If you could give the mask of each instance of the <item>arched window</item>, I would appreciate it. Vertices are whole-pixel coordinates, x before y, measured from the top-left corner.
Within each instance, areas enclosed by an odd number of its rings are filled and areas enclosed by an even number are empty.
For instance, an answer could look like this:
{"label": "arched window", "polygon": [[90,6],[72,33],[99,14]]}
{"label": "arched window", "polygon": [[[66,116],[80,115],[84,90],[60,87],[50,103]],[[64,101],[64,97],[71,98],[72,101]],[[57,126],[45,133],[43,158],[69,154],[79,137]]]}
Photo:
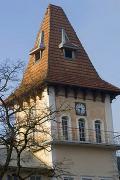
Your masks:
{"label": "arched window", "polygon": [[79,137],[80,141],[85,141],[85,120],[82,118],[78,120],[79,130]]}
{"label": "arched window", "polygon": [[95,129],[96,137],[96,141],[97,143],[101,143],[102,142],[101,131],[101,124],[100,120],[96,120],[95,123]]}
{"label": "arched window", "polygon": [[69,122],[69,118],[67,116],[63,116],[62,119],[62,130],[63,140],[68,140],[69,138],[68,126]]}

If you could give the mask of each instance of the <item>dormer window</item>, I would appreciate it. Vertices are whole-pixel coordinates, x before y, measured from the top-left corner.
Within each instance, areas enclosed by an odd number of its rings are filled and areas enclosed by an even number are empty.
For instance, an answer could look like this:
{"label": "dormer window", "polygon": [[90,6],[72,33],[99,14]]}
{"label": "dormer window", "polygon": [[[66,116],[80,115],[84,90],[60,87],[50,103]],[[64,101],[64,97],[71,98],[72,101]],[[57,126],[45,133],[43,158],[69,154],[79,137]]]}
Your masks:
{"label": "dormer window", "polygon": [[40,36],[39,34],[39,39],[37,43],[38,45],[38,47],[33,49],[30,53],[30,55],[34,55],[35,62],[39,61],[42,57],[44,49],[45,49],[44,40],[44,31],[41,31]]}
{"label": "dormer window", "polygon": [[71,60],[75,58],[75,53],[77,49],[78,51],[79,47],[78,46],[70,41],[68,36],[64,29],[62,29],[62,37],[60,45],[59,43],[59,48],[62,49],[64,56],[66,59],[71,59]]}
{"label": "dormer window", "polygon": [[35,62],[39,61],[42,57],[43,50],[41,50],[35,53]]}
{"label": "dormer window", "polygon": [[40,58],[40,53],[38,52],[36,53],[35,54],[35,61],[38,61]]}
{"label": "dormer window", "polygon": [[65,58],[74,59],[75,57],[75,53],[72,49],[66,48],[62,51],[64,51],[64,56]]}

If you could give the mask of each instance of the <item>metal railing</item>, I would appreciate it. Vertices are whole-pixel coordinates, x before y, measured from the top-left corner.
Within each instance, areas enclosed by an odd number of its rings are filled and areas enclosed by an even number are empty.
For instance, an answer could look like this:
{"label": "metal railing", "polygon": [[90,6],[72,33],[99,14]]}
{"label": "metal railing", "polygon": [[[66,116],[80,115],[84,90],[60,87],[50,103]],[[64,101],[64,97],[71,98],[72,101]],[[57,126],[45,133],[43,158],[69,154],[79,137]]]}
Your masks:
{"label": "metal railing", "polygon": [[66,127],[64,128],[57,127],[52,129],[52,137],[53,141],[59,141],[81,143],[97,144],[101,144],[116,145],[120,146],[120,134],[116,132],[107,131],[99,130],[96,129],[96,130],[91,129],[77,128]]}

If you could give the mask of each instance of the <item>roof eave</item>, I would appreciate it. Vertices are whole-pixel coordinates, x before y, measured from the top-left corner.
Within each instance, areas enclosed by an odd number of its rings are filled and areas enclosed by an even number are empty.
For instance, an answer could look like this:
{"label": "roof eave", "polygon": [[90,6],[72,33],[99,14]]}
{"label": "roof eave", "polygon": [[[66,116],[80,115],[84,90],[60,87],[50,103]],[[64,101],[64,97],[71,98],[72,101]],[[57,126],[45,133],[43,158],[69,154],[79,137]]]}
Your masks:
{"label": "roof eave", "polygon": [[29,55],[31,55],[36,54],[34,53],[41,51],[39,50],[44,50],[45,48],[45,46],[41,46],[43,47],[36,48],[30,51]]}
{"label": "roof eave", "polygon": [[115,96],[120,95],[120,90],[119,89],[117,90],[118,89],[114,90],[110,90],[106,88],[107,89],[103,88],[101,88],[97,87],[99,88],[91,87],[76,85],[70,85],[66,83],[59,83],[50,81],[46,81],[47,84],[50,85],[57,86],[61,86],[65,87],[66,86],[74,88],[80,88],[82,90],[97,91],[107,94],[114,95]]}

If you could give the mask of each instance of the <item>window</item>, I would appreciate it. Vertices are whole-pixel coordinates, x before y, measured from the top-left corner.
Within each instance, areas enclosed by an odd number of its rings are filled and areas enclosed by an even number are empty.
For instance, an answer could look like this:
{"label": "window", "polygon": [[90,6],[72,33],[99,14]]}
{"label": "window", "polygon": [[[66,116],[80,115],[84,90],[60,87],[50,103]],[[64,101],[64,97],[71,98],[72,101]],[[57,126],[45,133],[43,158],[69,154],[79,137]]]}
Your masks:
{"label": "window", "polygon": [[63,28],[62,30],[62,37],[60,45],[59,43],[59,48],[63,50],[64,57],[70,59],[74,59],[75,58],[75,54],[76,50],[80,49],[79,48],[79,46],[73,43],[72,43],[67,34],[65,30]]}
{"label": "window", "polygon": [[41,176],[37,175],[34,175],[30,177],[30,180],[41,180]]}
{"label": "window", "polygon": [[91,178],[86,177],[84,178],[83,176],[82,180],[94,180]]}
{"label": "window", "polygon": [[103,178],[100,178],[100,180],[112,180],[112,178],[105,177],[101,177]]}
{"label": "window", "polygon": [[7,180],[12,180],[12,176],[11,175],[7,175]]}
{"label": "window", "polygon": [[79,126],[79,140],[81,141],[85,141],[85,120],[84,119],[80,119],[78,120]]}
{"label": "window", "polygon": [[82,177],[81,180],[93,180],[93,177]]}
{"label": "window", "polygon": [[7,180],[17,180],[18,178],[16,176],[8,175],[7,176]]}
{"label": "window", "polygon": [[63,135],[62,133],[63,137],[63,140],[68,140],[69,139],[68,132],[68,122],[69,120],[67,116],[63,116],[62,119],[62,131]]}
{"label": "window", "polygon": [[35,62],[39,60],[40,58],[40,52],[36,52],[35,55]]}
{"label": "window", "polygon": [[41,50],[35,53],[35,62],[36,62],[42,58],[43,50]]}
{"label": "window", "polygon": [[64,180],[74,180],[74,178],[72,177],[64,177]]}
{"label": "window", "polygon": [[96,137],[96,141],[97,143],[101,143],[102,142],[101,133],[101,122],[98,120],[96,120],[95,123],[95,129]]}
{"label": "window", "polygon": [[18,177],[14,176],[14,180],[18,180]]}
{"label": "window", "polygon": [[72,58],[72,50],[70,49],[65,49],[65,57],[68,58]]}
{"label": "window", "polygon": [[64,54],[65,58],[73,59],[74,57],[74,51],[72,49],[66,48],[64,50]]}

